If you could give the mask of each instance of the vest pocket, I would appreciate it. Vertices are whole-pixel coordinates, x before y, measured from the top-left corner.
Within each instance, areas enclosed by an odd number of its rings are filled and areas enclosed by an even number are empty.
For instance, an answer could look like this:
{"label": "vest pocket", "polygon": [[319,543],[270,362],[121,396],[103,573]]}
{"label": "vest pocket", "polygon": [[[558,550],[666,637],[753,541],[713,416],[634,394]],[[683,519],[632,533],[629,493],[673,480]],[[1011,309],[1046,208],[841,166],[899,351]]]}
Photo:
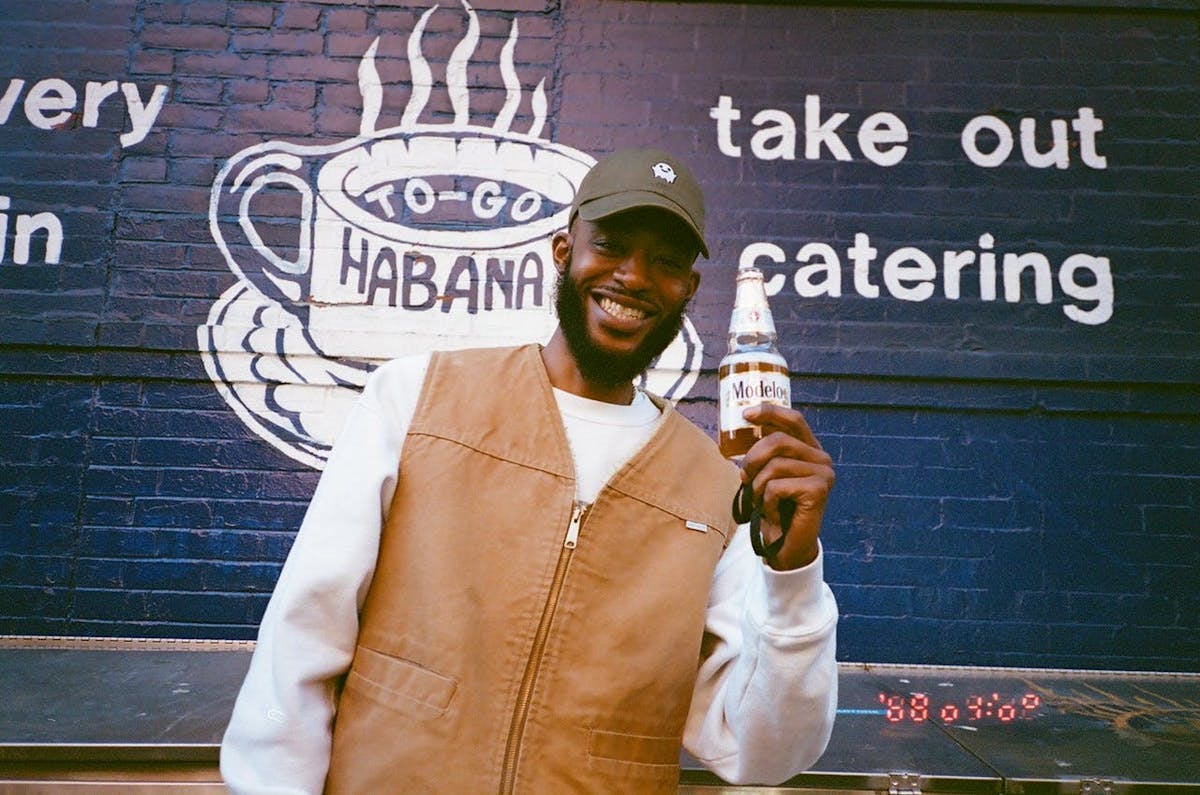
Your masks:
{"label": "vest pocket", "polygon": [[356,690],[382,705],[417,718],[434,719],[445,713],[457,688],[456,680],[442,675],[406,659],[379,652],[359,645],[345,685],[347,689]]}
{"label": "vest pocket", "polygon": [[631,734],[602,730],[593,728],[589,730],[588,749],[588,767],[609,776],[656,779],[677,781],[682,738]]}

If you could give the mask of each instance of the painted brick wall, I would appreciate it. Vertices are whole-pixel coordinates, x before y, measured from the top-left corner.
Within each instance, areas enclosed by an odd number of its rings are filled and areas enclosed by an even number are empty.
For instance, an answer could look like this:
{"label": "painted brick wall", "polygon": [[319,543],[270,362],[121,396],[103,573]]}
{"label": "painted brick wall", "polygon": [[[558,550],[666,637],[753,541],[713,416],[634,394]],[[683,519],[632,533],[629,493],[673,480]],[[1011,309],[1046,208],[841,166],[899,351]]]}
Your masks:
{"label": "painted brick wall", "polygon": [[[373,364],[418,335],[389,329],[407,316],[394,306],[367,330],[353,308],[344,328],[321,329],[315,264],[304,269],[305,197],[324,163],[355,141],[408,140],[492,124],[506,114],[505,47],[522,90],[508,129],[536,149],[596,158],[621,145],[661,145],[690,161],[708,192],[713,253],[689,316],[702,354],[679,405],[704,428],[715,426],[715,382],[738,260],[754,259],[778,287],[771,301],[793,373],[793,394],[839,467],[824,536],[827,575],[841,606],[841,660],[1192,670],[1200,659],[1200,426],[1197,409],[1200,364],[1198,12],[1194,3],[769,5],[479,0],[472,8],[420,3],[64,0],[0,3],[0,571],[0,629],[3,633],[252,638],[340,417]],[[1033,157],[1054,151],[1053,121],[1063,122],[1065,168],[1030,166],[1020,143],[1021,119],[1034,124]],[[470,120],[457,119],[448,65],[476,26],[479,36],[463,73]],[[413,128],[404,115],[414,102],[412,40],[430,65],[430,92]],[[458,335],[465,296],[409,314]],[[944,252],[974,252],[952,296]],[[1042,255],[1006,288],[1004,255]],[[999,166],[981,165],[1002,141],[1008,129],[1014,148]],[[982,254],[997,255],[993,296],[981,275]],[[242,210],[246,184],[265,173],[269,178]],[[984,128],[965,149],[961,132],[980,117]],[[902,140],[879,132],[899,121]]]}

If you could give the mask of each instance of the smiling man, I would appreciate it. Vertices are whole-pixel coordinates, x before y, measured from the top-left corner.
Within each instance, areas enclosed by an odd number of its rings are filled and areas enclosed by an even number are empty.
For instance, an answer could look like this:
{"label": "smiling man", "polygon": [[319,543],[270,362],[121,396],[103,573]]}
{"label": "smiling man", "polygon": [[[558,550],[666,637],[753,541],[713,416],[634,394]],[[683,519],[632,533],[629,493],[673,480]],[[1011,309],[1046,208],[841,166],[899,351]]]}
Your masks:
{"label": "smiling man", "polygon": [[555,301],[560,325],[544,352],[552,382],[572,393],[606,402],[628,404],[633,398],[633,382],[680,332],[687,303],[699,285],[699,274],[691,268],[697,251],[688,227],[674,213],[654,207],[638,207],[591,221],[579,216],[569,231],[557,234],[552,242],[555,265],[560,269]]}
{"label": "smiling man", "polygon": [[[222,746],[222,770],[232,792],[671,793],[677,790],[680,746],[728,781],[778,783],[811,764],[826,746],[836,705],[835,603],[822,578],[818,531],[834,472],[800,412],[773,406],[748,411],[768,432],[737,467],[721,458],[714,443],[663,400],[634,387],[634,380],[673,339],[700,281],[693,262],[707,250],[701,189],[681,162],[660,150],[618,151],[594,167],[579,188],[567,228],[552,239],[560,325],[545,346],[460,351],[394,360],[375,371],[335,447],[263,619],[256,651]],[[784,545],[771,560],[759,560],[729,510],[739,483],[751,483],[769,535],[777,535],[780,500],[797,505]]]}

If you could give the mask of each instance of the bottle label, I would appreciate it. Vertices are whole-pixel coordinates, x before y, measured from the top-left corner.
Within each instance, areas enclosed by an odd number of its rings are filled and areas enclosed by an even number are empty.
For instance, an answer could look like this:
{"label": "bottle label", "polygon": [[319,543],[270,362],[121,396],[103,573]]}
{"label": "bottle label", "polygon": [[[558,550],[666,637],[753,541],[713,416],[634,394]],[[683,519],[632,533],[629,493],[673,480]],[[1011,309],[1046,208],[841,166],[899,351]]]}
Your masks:
{"label": "bottle label", "polygon": [[788,374],[768,365],[765,369],[751,369],[727,373],[720,383],[720,430],[729,432],[754,426],[741,416],[746,408],[763,403],[770,403],[790,408],[790,380]]}

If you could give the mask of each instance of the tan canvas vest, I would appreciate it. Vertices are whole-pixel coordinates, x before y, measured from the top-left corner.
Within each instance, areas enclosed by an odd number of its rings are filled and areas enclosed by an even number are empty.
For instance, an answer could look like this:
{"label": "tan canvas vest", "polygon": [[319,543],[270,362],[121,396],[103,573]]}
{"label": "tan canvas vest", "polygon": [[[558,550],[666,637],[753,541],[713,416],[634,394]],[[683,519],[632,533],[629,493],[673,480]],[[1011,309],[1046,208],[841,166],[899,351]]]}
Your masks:
{"label": "tan canvas vest", "polygon": [[401,474],[383,533],[378,564],[363,612],[356,653],[337,708],[328,791],[362,793],[664,793],[677,791],[680,742],[701,654],[706,602],[715,565],[733,529],[729,503],[738,483],[735,469],[720,457],[713,442],[669,406],[652,440],[611,479],[581,518],[575,508],[572,458],[537,345],[511,349],[434,354],[402,454]]}

